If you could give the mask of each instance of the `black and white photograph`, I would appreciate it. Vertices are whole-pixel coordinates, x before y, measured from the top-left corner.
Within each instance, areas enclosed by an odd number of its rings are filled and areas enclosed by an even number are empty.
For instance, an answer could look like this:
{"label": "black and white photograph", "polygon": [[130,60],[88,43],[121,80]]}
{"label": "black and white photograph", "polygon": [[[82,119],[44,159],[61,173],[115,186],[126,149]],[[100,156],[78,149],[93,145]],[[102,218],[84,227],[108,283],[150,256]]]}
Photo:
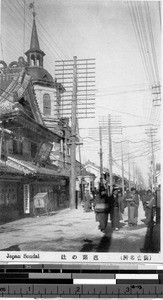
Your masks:
{"label": "black and white photograph", "polygon": [[148,255],[161,253],[161,235],[160,231],[161,215],[161,8],[161,1],[60,0],[0,0],[1,15],[0,20],[0,258],[5,252],[9,258],[14,253],[34,253],[33,258],[38,258],[39,253],[45,253],[44,260],[51,253],[81,253],[84,260],[89,253],[110,255],[132,253]]}

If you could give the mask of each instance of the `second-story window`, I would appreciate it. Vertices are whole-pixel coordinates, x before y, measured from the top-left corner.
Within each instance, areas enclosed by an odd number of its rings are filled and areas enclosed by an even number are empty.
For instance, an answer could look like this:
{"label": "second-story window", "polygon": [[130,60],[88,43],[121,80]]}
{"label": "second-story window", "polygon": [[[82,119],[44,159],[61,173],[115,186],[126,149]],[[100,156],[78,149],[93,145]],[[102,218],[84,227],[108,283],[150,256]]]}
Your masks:
{"label": "second-story window", "polygon": [[49,116],[51,115],[51,102],[50,95],[47,93],[46,92],[43,96],[43,114]]}

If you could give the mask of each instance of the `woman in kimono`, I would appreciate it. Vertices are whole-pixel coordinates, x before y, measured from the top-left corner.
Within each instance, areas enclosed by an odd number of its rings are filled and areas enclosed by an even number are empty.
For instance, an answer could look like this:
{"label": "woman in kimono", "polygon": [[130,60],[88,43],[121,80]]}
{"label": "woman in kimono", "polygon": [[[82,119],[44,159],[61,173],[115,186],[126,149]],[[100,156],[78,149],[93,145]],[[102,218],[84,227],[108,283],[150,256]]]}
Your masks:
{"label": "woman in kimono", "polygon": [[128,203],[128,224],[130,227],[133,226],[137,226],[138,220],[138,212],[139,202],[139,198],[135,188],[133,186],[131,189],[131,192],[128,198],[129,199],[126,199]]}
{"label": "woman in kimono", "polygon": [[92,211],[92,197],[90,195],[89,190],[86,190],[85,198],[84,207],[84,212],[88,212]]}

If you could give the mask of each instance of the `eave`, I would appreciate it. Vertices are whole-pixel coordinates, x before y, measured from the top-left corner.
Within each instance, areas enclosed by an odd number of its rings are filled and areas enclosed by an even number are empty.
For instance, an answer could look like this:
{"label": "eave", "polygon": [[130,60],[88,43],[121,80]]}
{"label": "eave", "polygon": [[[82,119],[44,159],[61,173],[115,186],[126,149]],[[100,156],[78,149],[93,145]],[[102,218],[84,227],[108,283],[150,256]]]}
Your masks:
{"label": "eave", "polygon": [[28,130],[32,130],[32,131],[46,140],[48,140],[52,142],[59,142],[63,137],[63,135],[62,134],[57,132],[53,132],[44,126],[36,122],[28,116],[22,111],[20,110],[18,110],[14,112],[11,112],[2,116],[1,117],[2,122],[4,123],[4,127],[7,128],[7,121],[12,121],[19,124],[22,128],[27,128]]}

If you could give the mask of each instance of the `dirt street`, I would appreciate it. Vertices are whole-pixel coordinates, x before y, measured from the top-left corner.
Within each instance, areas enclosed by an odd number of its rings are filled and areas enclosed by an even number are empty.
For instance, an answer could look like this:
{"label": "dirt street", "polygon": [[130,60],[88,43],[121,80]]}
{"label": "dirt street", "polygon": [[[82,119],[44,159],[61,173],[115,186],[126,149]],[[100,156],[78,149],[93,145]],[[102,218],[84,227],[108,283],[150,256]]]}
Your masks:
{"label": "dirt street", "polygon": [[94,211],[85,213],[81,207],[72,211],[69,209],[59,211],[50,216],[43,216],[34,218],[30,217],[11,222],[0,226],[0,250],[9,251],[64,251],[93,252],[140,252],[140,249],[143,248],[145,235],[147,230],[145,224],[140,220],[144,218],[144,213],[141,203],[139,209],[138,227],[128,227],[127,218],[127,208],[124,214],[121,223],[121,229],[118,231],[112,231],[110,221],[108,221],[107,229],[105,234],[98,230],[98,224],[95,220],[95,215]]}

